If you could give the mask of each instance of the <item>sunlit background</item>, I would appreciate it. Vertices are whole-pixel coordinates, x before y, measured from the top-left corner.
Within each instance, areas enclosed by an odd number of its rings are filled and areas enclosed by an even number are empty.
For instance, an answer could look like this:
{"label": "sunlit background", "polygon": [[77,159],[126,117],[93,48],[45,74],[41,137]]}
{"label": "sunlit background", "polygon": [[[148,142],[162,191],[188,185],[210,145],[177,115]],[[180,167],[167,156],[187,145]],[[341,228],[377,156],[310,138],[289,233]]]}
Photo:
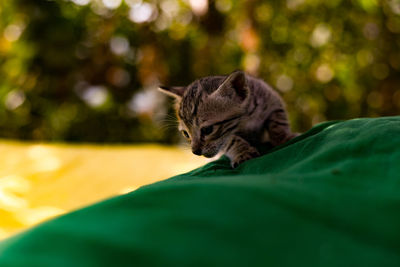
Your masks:
{"label": "sunlit background", "polygon": [[[400,114],[400,0],[282,0],[278,1],[188,0],[18,0],[4,1],[0,3],[0,138],[5,141],[0,142],[0,238],[52,216],[187,170],[204,163],[203,159],[192,156],[189,151],[166,145],[176,145],[182,141],[177,133],[170,99],[157,92],[158,85],[185,85],[201,76],[225,74],[237,69],[242,69],[265,80],[277,89],[286,101],[294,131],[302,132],[319,122],[328,120],[383,116]],[[98,143],[120,144],[103,146]],[[94,145],[84,145],[71,143],[90,143]]]}
{"label": "sunlit background", "polygon": [[132,145],[117,146],[54,144],[25,143],[12,141],[1,141],[0,149],[0,240],[14,233],[54,216],[88,205],[105,198],[130,192],[143,185],[158,181],[193,169],[205,163],[205,159],[191,155],[191,151],[186,151],[171,147],[152,145]]}

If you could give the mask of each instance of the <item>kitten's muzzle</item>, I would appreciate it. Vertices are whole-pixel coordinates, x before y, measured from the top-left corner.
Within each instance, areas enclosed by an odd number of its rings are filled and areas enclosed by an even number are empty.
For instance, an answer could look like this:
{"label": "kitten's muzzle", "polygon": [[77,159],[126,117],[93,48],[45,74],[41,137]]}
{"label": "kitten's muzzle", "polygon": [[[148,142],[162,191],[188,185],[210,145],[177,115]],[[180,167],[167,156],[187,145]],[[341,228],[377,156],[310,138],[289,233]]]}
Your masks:
{"label": "kitten's muzzle", "polygon": [[201,148],[193,148],[192,151],[193,154],[198,155],[202,155],[202,151]]}

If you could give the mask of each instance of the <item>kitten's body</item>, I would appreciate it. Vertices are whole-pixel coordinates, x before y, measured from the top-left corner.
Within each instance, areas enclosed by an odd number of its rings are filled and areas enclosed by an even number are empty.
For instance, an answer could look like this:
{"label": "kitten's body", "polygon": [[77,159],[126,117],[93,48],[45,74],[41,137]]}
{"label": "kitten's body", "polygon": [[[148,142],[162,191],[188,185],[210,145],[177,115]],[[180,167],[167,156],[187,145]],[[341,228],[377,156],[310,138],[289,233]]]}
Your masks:
{"label": "kitten's body", "polygon": [[256,146],[269,140],[273,146],[284,143],[295,136],[290,130],[289,124],[283,102],[279,95],[268,85],[263,81],[238,71],[226,76],[212,76],[198,79],[186,87],[162,87],[161,89],[177,98],[177,115],[180,121],[179,129],[191,140],[193,154],[202,155],[209,157],[213,157],[220,151],[224,152],[230,158],[232,167],[236,166],[246,160],[259,156]]}

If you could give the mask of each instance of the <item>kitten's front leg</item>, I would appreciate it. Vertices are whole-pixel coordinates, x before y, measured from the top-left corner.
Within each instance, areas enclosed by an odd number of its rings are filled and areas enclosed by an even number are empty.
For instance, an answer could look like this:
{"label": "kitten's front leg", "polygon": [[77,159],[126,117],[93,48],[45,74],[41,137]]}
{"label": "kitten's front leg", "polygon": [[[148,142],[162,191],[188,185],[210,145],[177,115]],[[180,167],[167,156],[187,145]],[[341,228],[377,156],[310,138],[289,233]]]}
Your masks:
{"label": "kitten's front leg", "polygon": [[232,168],[236,168],[237,166],[243,162],[256,157],[260,156],[259,152],[244,139],[240,136],[234,135],[230,140],[226,148],[226,154],[230,160]]}

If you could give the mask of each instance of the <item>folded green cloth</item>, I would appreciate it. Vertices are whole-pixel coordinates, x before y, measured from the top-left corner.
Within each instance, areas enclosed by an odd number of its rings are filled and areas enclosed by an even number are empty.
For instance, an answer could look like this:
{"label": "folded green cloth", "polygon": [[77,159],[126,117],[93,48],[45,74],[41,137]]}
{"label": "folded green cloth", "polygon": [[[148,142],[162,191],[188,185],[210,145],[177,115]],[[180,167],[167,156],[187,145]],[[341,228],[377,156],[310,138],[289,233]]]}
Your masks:
{"label": "folded green cloth", "polygon": [[234,170],[230,169],[228,160],[224,157],[191,172],[160,182],[146,186],[126,195],[116,197],[49,221],[0,243],[0,266],[74,267],[79,266],[327,266],[400,266],[400,116],[372,119],[358,119],[342,122],[331,122],[320,124],[306,133],[258,158],[246,162]]}

